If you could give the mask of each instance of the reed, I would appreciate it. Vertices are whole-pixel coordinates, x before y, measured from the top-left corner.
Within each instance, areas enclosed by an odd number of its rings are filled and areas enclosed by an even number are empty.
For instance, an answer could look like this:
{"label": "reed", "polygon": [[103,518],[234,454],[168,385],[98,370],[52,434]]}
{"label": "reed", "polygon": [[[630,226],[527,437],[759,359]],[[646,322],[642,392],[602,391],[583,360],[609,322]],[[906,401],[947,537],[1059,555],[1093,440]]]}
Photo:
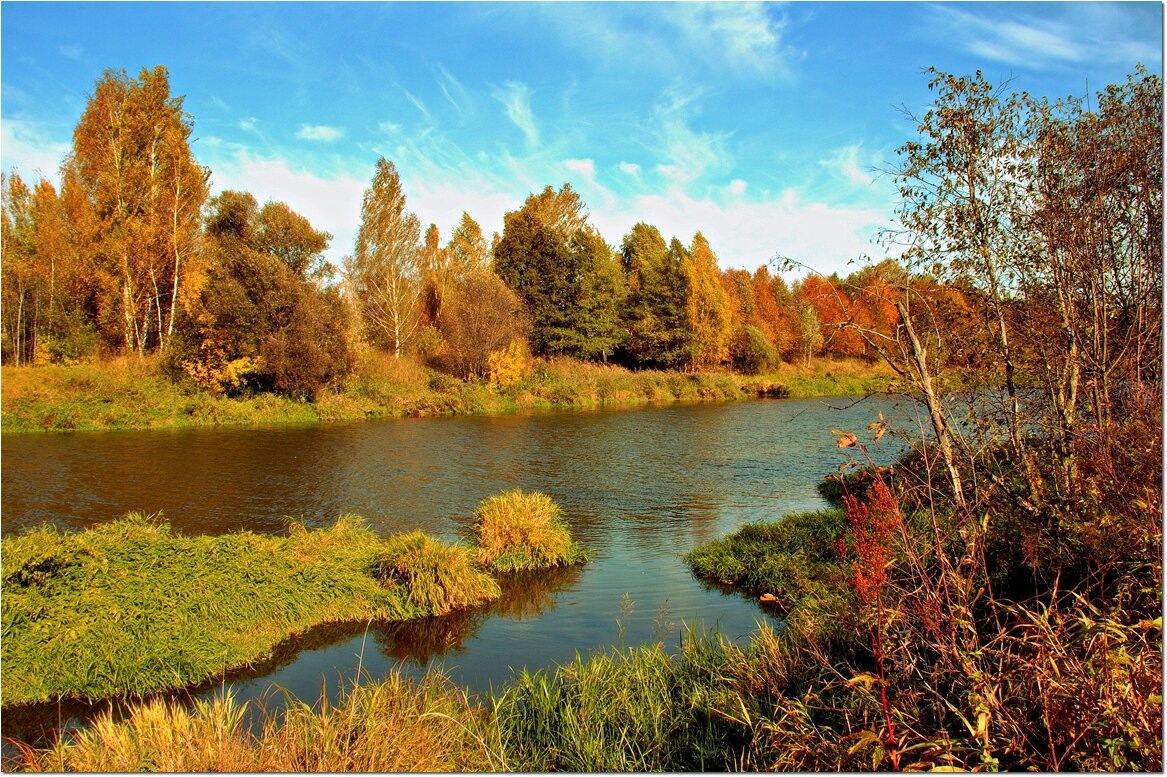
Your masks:
{"label": "reed", "polygon": [[494,701],[495,715],[507,760],[516,770],[539,772],[625,772],[726,770],[738,763],[752,737],[749,723],[743,719],[743,699],[735,694],[722,675],[727,655],[725,643],[711,636],[690,634],[682,654],[672,657],[658,644],[594,655],[551,670],[520,674]]}

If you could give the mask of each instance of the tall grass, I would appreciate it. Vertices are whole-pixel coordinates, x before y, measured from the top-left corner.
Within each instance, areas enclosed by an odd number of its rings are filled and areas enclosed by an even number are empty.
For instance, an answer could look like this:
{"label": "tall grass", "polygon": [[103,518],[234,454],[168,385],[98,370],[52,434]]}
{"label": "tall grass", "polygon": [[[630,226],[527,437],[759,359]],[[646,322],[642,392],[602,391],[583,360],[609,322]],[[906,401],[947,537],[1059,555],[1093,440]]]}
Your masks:
{"label": "tall grass", "polygon": [[500,770],[499,742],[484,710],[475,707],[441,675],[430,674],[416,684],[395,673],[378,682],[352,687],[332,706],[325,700],[314,706],[295,700],[280,714],[266,714],[259,735],[244,723],[246,708],[228,695],[187,707],[179,703],[157,700],[138,706],[126,720],[115,721],[111,715],[102,715],[87,729],[44,750],[23,749],[18,767],[34,771],[125,772],[153,771],[168,772],[454,772]]}
{"label": "tall grass", "polygon": [[793,513],[773,522],[746,525],[734,534],[699,547],[688,553],[685,559],[695,575],[705,581],[755,595],[762,595],[784,614],[788,630],[798,631],[805,639],[827,642],[848,638],[846,621],[854,617],[854,602],[848,587],[848,568],[835,552],[836,542],[844,533],[847,525],[843,511],[832,509],[813,512]]}
{"label": "tall grass", "polygon": [[526,494],[517,489],[483,501],[475,510],[471,530],[479,563],[488,568],[503,572],[512,572],[572,565],[584,559],[584,553],[573,540],[561,510],[547,495],[537,492]]}
{"label": "tall grass", "polygon": [[93,699],[182,687],[216,678],[225,671],[263,660],[280,641],[320,623],[403,618],[414,612],[399,588],[385,588],[369,572],[382,542],[357,519],[343,516],[333,527],[312,531],[296,526],[284,538],[244,532],[217,536],[181,536],[161,521],[137,513],[83,532],[63,533],[48,527],[3,540],[3,701],[5,705],[62,698]]}
{"label": "tall grass", "polygon": [[407,600],[416,608],[417,615],[445,615],[454,610],[476,606],[498,598],[502,592],[494,578],[475,567],[472,550],[464,547],[447,545],[419,531],[415,531],[387,539],[374,561],[374,576],[386,584],[403,586]]}
{"label": "tall grass", "polygon": [[727,644],[711,637],[690,635],[680,656],[669,656],[660,644],[577,658],[568,664],[533,674],[523,672],[493,702],[505,754],[512,767],[524,772],[624,772],[725,770],[741,764],[742,755],[751,739],[749,704],[735,693],[723,674],[728,664]]}

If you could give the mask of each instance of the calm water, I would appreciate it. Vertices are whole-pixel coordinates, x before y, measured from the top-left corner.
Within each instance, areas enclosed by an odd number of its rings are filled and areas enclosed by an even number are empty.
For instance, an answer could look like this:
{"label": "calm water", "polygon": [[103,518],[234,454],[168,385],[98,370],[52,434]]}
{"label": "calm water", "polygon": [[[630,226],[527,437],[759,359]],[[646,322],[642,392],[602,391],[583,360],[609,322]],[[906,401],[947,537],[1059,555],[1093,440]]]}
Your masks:
{"label": "calm water", "polygon": [[[2,528],[5,537],[45,521],[76,529],[136,510],[159,513],[184,533],[218,533],[241,529],[281,532],[289,515],[322,526],[344,513],[361,514],[378,533],[389,534],[418,528],[453,542],[480,500],[514,487],[547,492],[563,507],[578,540],[595,553],[584,567],[507,582],[505,597],[491,607],[443,618],[388,626],[324,628],[282,648],[271,662],[248,675],[231,675],[204,694],[230,684],[238,696],[279,702],[277,688],[311,700],[352,680],[359,671],[375,678],[400,665],[413,674],[435,664],[473,692],[504,684],[516,669],[545,667],[615,645],[656,641],[677,645],[684,624],[742,639],[771,616],[743,597],[710,588],[695,580],[681,558],[689,550],[753,522],[825,505],[814,486],[848,457],[835,446],[834,428],[860,432],[878,413],[903,416],[890,402],[833,400],[790,400],[498,417],[417,419],[291,429],[124,432],[4,437],[0,449]],[[6,714],[5,736],[21,735],[25,716]],[[52,720],[85,711],[52,707]]]}

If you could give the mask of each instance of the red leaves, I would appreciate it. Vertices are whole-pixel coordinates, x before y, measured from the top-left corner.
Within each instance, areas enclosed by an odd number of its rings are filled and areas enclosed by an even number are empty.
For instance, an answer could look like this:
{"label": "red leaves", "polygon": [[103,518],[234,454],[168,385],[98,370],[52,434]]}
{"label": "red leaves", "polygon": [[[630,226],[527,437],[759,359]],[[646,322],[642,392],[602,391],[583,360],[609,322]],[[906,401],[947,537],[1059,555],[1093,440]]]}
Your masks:
{"label": "red leaves", "polygon": [[865,502],[849,495],[844,497],[847,518],[851,528],[850,542],[840,539],[835,550],[854,553],[852,584],[861,602],[865,605],[876,603],[887,580],[887,570],[892,559],[893,551],[891,544],[892,536],[903,522],[898,502],[882,479],[876,479]]}

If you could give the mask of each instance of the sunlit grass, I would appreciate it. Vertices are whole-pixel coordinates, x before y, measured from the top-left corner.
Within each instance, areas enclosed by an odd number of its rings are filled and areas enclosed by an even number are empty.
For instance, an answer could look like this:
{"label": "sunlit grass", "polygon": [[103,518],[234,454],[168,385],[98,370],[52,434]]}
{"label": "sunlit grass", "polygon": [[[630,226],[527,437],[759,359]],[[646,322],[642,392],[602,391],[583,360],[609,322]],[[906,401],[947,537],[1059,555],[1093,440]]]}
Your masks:
{"label": "sunlit grass", "polygon": [[454,772],[500,770],[499,743],[485,711],[470,704],[465,695],[440,675],[430,674],[416,684],[394,673],[380,681],[352,687],[333,705],[324,700],[314,706],[293,698],[282,713],[266,713],[258,734],[245,725],[246,708],[229,695],[189,706],[157,699],[137,707],[125,720],[116,721],[106,712],[77,735],[41,751],[25,749],[19,767],[31,771],[124,772],[381,772]]}
{"label": "sunlit grass", "polygon": [[767,375],[747,376],[718,372],[702,373],[639,371],[563,358],[539,361],[529,377],[498,391],[481,382],[459,380],[409,359],[369,351],[361,355],[354,372],[340,385],[320,391],[313,403],[268,394],[248,397],[228,398],[174,384],[162,373],[158,357],[128,358],[97,364],[2,367],[2,424],[4,432],[205,427],[312,423],[412,416],[512,413],[521,410],[613,407],[680,402],[734,401],[759,396],[807,397],[863,394],[886,385],[889,378],[886,369],[856,361],[822,361],[805,368],[785,364]]}
{"label": "sunlit grass", "polygon": [[454,610],[476,606],[498,598],[501,592],[496,580],[476,567],[474,563],[474,551],[465,547],[447,545],[419,531],[388,538],[374,560],[374,577],[390,585],[403,586],[408,601],[416,608],[419,615],[444,615]]}
{"label": "sunlit grass", "polygon": [[[78,533],[43,527],[3,541],[3,673],[0,680],[4,705],[75,698],[91,700],[181,688],[216,679],[228,671],[264,661],[279,643],[322,623],[408,620],[479,606],[500,596],[499,583],[478,564],[476,547],[445,544],[420,532],[380,539],[355,516],[341,517],[334,526],[311,531],[295,523],[285,537],[242,532],[216,536],[182,536],[157,518],[133,514]],[[561,520],[548,530],[559,544],[553,553],[536,548],[525,557],[524,569],[546,569],[582,559]],[[558,507],[542,496],[549,515],[558,515]]]}
{"label": "sunlit grass", "polygon": [[560,509],[547,495],[536,492],[525,494],[519,489],[486,500],[478,506],[473,516],[472,531],[479,563],[497,571],[510,572],[570,565],[583,560],[584,554],[572,539],[569,528]]}

